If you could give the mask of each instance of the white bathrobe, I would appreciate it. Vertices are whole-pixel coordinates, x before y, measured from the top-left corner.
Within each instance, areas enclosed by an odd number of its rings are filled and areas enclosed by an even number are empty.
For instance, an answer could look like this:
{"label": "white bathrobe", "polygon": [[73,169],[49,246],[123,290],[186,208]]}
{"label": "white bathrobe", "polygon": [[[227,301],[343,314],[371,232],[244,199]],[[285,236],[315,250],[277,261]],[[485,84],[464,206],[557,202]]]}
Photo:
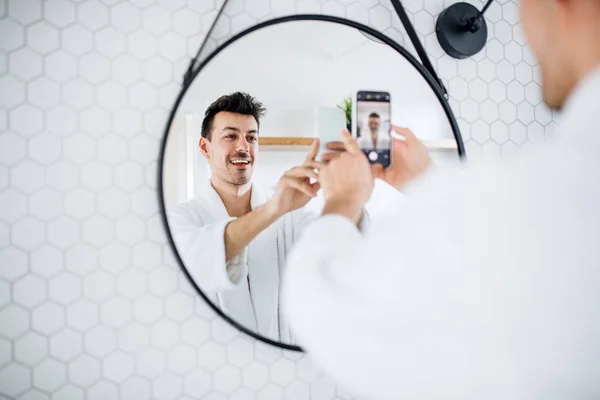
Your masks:
{"label": "white bathrobe", "polygon": [[[208,180],[200,190],[201,195],[197,198],[168,210],[168,223],[178,251],[187,270],[203,292],[228,316],[250,330],[268,338],[288,344],[295,344],[294,340],[285,321],[280,314],[279,294],[280,282],[287,255],[306,225],[317,217],[318,213],[306,207],[286,214],[259,234],[242,252],[226,263],[224,235],[226,225],[235,218],[229,215],[220,197]],[[251,206],[253,210],[267,202],[271,195],[253,184],[251,194]],[[367,227],[365,219],[360,229]]]}
{"label": "white bathrobe", "polygon": [[347,388],[368,399],[553,400],[600,399],[600,71],[598,67],[571,95],[561,118],[561,126],[551,139],[512,159],[490,161],[480,165],[450,170],[433,169],[406,191],[408,203],[382,223],[373,224],[366,235],[360,235],[348,220],[338,215],[325,216],[312,223],[290,254],[282,288],[282,308],[297,338],[315,362]]}

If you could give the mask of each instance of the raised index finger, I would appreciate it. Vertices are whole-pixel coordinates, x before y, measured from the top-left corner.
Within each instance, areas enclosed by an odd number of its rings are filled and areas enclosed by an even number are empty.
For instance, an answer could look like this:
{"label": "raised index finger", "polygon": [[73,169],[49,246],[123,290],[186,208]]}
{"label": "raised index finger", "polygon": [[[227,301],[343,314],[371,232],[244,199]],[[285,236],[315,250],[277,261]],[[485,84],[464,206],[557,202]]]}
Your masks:
{"label": "raised index finger", "polygon": [[312,146],[307,155],[305,159],[305,163],[309,163],[310,162],[315,161],[316,155],[318,154],[319,148],[319,139],[317,138],[313,141]]}
{"label": "raised index finger", "polygon": [[347,152],[353,155],[357,154],[362,153],[356,142],[352,137],[350,133],[347,130],[343,130],[341,133],[342,139],[344,143],[346,151]]}

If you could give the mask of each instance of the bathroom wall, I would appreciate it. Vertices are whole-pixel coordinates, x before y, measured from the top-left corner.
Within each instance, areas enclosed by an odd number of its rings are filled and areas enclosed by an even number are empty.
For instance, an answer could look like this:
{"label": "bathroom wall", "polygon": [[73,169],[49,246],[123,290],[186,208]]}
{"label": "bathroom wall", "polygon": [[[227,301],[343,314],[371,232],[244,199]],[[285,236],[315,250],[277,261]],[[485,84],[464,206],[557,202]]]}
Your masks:
{"label": "bathroom wall", "polygon": [[[212,399],[350,399],[355,397],[318,370],[306,356],[269,347],[238,333],[220,319],[195,295],[173,259],[160,219],[156,194],[158,150],[167,115],[190,57],[195,53],[221,3],[208,0],[0,0],[0,399]],[[519,28],[517,4],[510,0],[495,1],[486,16],[490,27],[487,47],[472,59],[457,61],[444,55],[434,35],[435,16],[452,0],[406,0],[405,5],[449,90],[471,159],[508,154],[542,141],[553,125],[553,115],[540,103],[539,74]],[[257,1],[239,3],[256,8],[245,11],[243,6],[226,26],[234,27],[293,9],[345,15],[371,24],[404,44],[404,32],[387,1]]]}

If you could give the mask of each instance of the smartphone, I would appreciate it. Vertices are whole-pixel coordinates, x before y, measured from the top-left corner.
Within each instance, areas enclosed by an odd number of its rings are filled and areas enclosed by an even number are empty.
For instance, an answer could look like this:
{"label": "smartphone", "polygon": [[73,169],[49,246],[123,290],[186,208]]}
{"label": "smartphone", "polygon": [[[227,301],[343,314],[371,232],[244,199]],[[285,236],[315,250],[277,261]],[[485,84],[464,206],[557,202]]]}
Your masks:
{"label": "smartphone", "polygon": [[317,131],[320,142],[320,146],[317,159],[321,162],[321,157],[323,153],[333,151],[327,149],[327,143],[335,141],[341,141],[341,131],[346,128],[346,114],[342,109],[334,107],[319,106],[317,109]]}
{"label": "smartphone", "polygon": [[371,164],[377,163],[382,164],[384,168],[388,168],[391,164],[391,97],[389,92],[381,91],[368,91],[358,91],[356,95],[355,118],[354,130],[353,135],[359,147],[367,157]]}

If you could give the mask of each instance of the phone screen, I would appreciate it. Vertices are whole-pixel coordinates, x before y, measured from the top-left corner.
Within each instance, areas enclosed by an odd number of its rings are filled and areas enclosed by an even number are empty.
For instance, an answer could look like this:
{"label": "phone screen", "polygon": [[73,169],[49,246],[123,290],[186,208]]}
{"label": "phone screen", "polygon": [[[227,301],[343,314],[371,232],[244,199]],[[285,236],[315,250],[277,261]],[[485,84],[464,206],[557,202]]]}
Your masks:
{"label": "phone screen", "polygon": [[391,142],[391,101],[389,92],[367,91],[359,91],[357,94],[356,107],[356,140],[359,147],[367,157],[371,164],[377,163],[381,164],[385,167],[389,167],[391,160],[390,154]]}

